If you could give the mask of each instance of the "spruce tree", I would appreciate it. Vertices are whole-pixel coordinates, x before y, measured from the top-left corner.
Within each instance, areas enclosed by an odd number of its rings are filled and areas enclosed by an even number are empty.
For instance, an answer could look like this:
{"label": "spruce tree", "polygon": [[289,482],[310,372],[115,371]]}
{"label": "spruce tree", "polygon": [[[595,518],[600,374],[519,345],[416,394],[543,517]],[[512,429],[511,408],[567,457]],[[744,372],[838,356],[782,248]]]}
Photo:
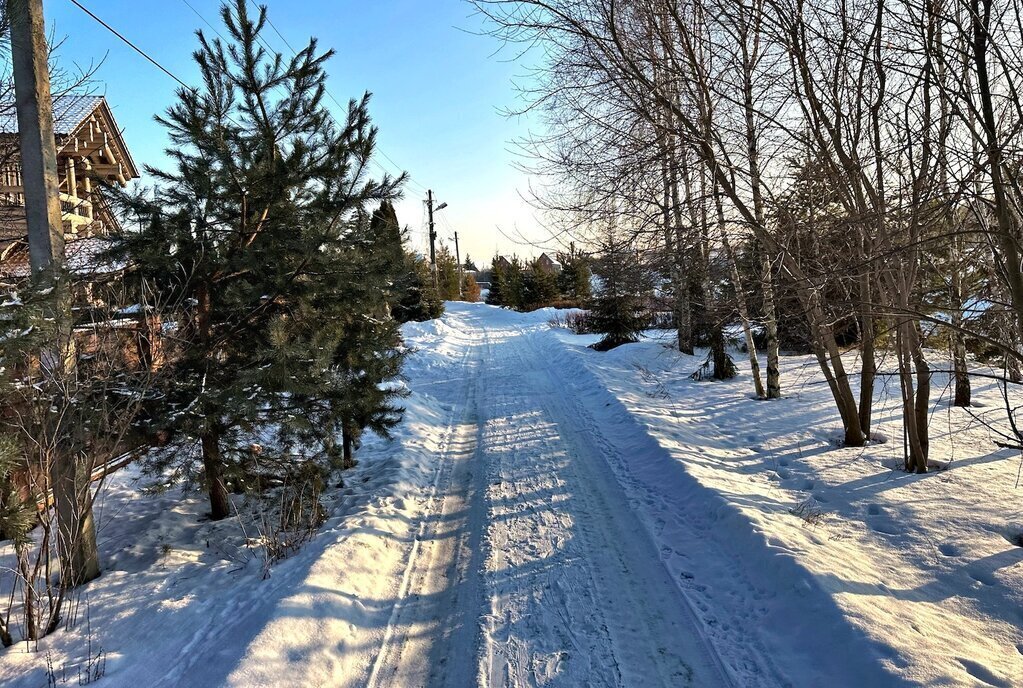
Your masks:
{"label": "spruce tree", "polygon": [[505,281],[503,293],[504,300],[502,304],[514,309],[521,309],[523,306],[523,278],[524,268],[521,260],[516,257],[512,257],[509,267],[505,271]]}
{"label": "spruce tree", "polygon": [[382,285],[389,307],[400,298],[401,282],[405,268],[404,237],[393,205],[390,200],[385,199],[373,213],[370,221],[368,238],[379,255],[379,260],[384,270],[391,278]]}
{"label": "spruce tree", "polygon": [[506,305],[506,295],[507,277],[505,269],[500,265],[496,257],[492,263],[490,288],[486,297],[485,302],[491,305],[502,306]]}
{"label": "spruce tree", "polygon": [[437,251],[436,257],[438,276],[438,287],[441,299],[447,301],[456,301],[460,299],[460,295],[458,271],[458,264],[454,256],[446,246],[441,245]]}
{"label": "spruce tree", "polygon": [[124,199],[142,227],[125,233],[119,250],[145,267],[147,277],[178,306],[164,318],[175,322],[175,345],[169,354],[170,380],[152,413],[152,427],[170,442],[153,456],[150,467],[162,480],[201,477],[209,494],[213,519],[224,518],[230,511],[227,488],[251,453],[254,433],[262,427],[300,427],[308,412],[332,390],[323,372],[333,364],[335,344],[351,324],[373,312],[358,293],[360,266],[346,262],[359,253],[352,234],[368,203],[393,198],[398,180],[369,181],[363,173],[373,152],[375,133],[368,115],[368,95],[350,103],[343,121],[336,125],[323,103],[326,61],[332,52],[319,53],[314,39],[292,58],[268,52],[260,35],[266,24],[265,7],[252,17],[244,0],[221,7],[227,38],[210,40],[199,31],[200,48],[194,53],[204,87],[178,90],[178,100],[159,121],[167,128],[173,144],[167,152],[174,165],[168,170],[149,169],[159,183],[150,195]]}
{"label": "spruce tree", "polygon": [[644,311],[644,297],[649,293],[651,275],[632,246],[611,234],[603,240],[598,268],[601,284],[594,298],[587,322],[592,330],[605,336],[593,347],[599,350],[608,350],[626,343],[636,342],[648,324]]}
{"label": "spruce tree", "polygon": [[393,316],[399,323],[411,321],[423,321],[439,317],[443,312],[443,304],[433,287],[429,267],[424,261],[406,249],[407,232],[401,229],[393,204],[386,199],[373,213],[370,223],[371,239],[380,246],[382,263],[391,274],[388,282],[382,286],[387,293],[388,305]]}
{"label": "spruce tree", "polygon": [[434,286],[429,264],[424,258],[406,250],[404,257],[404,269],[398,283],[396,302],[392,306],[393,317],[400,323],[412,321],[420,322],[440,317],[444,311],[444,306]]}
{"label": "spruce tree", "polygon": [[[23,500],[16,477],[17,473],[25,470],[25,462],[17,439],[8,435],[0,435],[0,539],[11,541],[20,563],[22,550],[30,541],[30,532],[36,521],[37,515],[37,508],[34,500]],[[14,643],[11,620],[8,615],[0,615],[0,645],[7,648]]]}
{"label": "spruce tree", "polygon": [[558,276],[558,287],[560,292],[565,298],[573,300],[580,306],[586,302],[591,296],[591,289],[590,285],[591,273],[587,260],[580,256],[572,254],[559,254],[559,261],[562,265],[562,271]]}
{"label": "spruce tree", "polygon": [[[334,331],[312,330],[307,333],[312,343],[322,339],[322,350],[329,353],[323,360],[324,368],[308,371],[319,383],[310,396],[301,399],[306,410],[305,424],[295,436],[307,445],[325,431],[324,455],[334,468],[350,468],[354,463],[353,455],[364,431],[368,429],[386,437],[402,417],[403,409],[395,402],[406,394],[398,382],[405,354],[399,324],[388,312],[390,293],[388,288],[404,268],[404,261],[395,265],[393,251],[386,250],[390,239],[371,222],[366,226],[356,226],[350,235],[351,243],[339,264],[349,267],[339,286],[322,297],[338,299],[337,309],[345,314],[335,322]],[[332,439],[339,436],[341,440],[340,452]]]}
{"label": "spruce tree", "polygon": [[550,305],[558,297],[557,275],[544,269],[538,260],[534,260],[522,276],[522,285],[521,308],[525,310],[533,310]]}

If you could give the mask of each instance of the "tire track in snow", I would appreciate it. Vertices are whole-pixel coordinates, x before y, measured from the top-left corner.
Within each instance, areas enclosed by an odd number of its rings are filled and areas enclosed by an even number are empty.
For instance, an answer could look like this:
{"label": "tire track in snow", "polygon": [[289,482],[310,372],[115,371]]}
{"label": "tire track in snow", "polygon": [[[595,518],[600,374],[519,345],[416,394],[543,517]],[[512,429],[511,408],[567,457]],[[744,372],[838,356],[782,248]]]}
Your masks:
{"label": "tire track in snow", "polygon": [[367,688],[423,686],[447,686],[453,688],[472,685],[475,681],[477,648],[479,644],[478,612],[482,604],[482,585],[480,578],[483,556],[481,539],[486,516],[482,493],[486,486],[478,455],[478,423],[477,401],[485,340],[483,344],[469,343],[461,367],[470,372],[462,399],[453,407],[430,496],[430,506],[422,516],[403,576],[398,596],[367,683]]}
{"label": "tire track in snow", "polygon": [[480,681],[491,686],[581,685],[632,686],[636,685],[699,686],[729,685],[728,674],[702,634],[699,624],[611,474],[602,453],[600,431],[565,393],[569,387],[533,344],[530,332],[504,331],[488,371],[488,419],[484,442],[492,473],[488,500],[491,506],[490,547],[487,576],[492,608],[486,624],[486,653]]}

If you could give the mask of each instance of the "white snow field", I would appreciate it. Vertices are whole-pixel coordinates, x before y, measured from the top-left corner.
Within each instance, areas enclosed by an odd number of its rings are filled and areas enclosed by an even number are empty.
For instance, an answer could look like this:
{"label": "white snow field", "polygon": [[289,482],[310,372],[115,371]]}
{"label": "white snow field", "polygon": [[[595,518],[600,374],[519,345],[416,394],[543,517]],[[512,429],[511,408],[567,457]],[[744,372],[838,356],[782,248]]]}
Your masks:
{"label": "white snow field", "polygon": [[[105,574],[80,592],[78,622],[29,648],[23,643],[0,654],[0,686],[47,686],[49,664],[72,685],[89,646],[107,657],[101,686],[553,686],[842,687],[1023,685],[1023,553],[1019,453],[997,449],[982,422],[939,399],[934,404],[932,457],[948,467],[921,477],[901,473],[899,440],[853,450],[837,446],[838,423],[826,388],[808,357],[784,357],[782,401],[751,400],[748,373],[728,383],[693,382],[688,376],[702,360],[679,355],[656,338],[601,354],[585,347],[595,339],[548,328],[549,310],[523,315],[479,304],[450,304],[442,320],[405,326],[410,346],[408,414],[392,442],[367,442],[343,489],[333,492],[332,514],[320,535],[262,579],[260,561],[244,545],[246,523],[204,523],[201,495],[143,496],[130,470],[118,475],[105,495],[99,519]],[[877,431],[900,438],[896,389],[878,389]],[[977,383],[978,413],[998,414],[998,389]],[[0,567],[10,566],[10,546],[0,548]]]}

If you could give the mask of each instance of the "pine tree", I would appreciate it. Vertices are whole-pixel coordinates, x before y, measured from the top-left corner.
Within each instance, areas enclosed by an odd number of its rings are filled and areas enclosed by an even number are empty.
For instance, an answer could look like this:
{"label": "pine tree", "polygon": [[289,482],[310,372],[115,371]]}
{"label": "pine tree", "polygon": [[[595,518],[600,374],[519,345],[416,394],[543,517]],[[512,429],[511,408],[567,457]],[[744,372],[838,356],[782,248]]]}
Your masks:
{"label": "pine tree", "polygon": [[522,279],[522,286],[521,309],[526,310],[532,310],[548,306],[558,297],[557,275],[543,268],[538,260],[534,260],[523,274]]}
{"label": "pine tree", "polygon": [[441,245],[437,251],[436,256],[438,275],[438,287],[441,300],[456,301],[460,299],[460,295],[458,271],[458,264],[454,256],[446,246]]}
{"label": "pine tree", "polygon": [[560,292],[565,298],[575,300],[580,307],[591,297],[591,272],[587,261],[578,255],[570,254],[559,254],[558,259],[562,266],[562,271],[558,276],[558,287]]}
{"label": "pine tree", "polygon": [[481,291],[480,287],[472,273],[466,273],[463,280],[463,301],[474,303],[479,301],[481,297]]}
{"label": "pine tree", "polygon": [[358,251],[351,236],[368,203],[390,199],[397,180],[370,181],[362,175],[373,152],[375,133],[368,116],[368,95],[350,103],[345,121],[336,126],[323,103],[326,53],[318,53],[315,39],[292,58],[266,52],[260,35],[266,23],[265,8],[251,17],[245,0],[221,8],[227,43],[199,34],[200,49],[194,54],[205,86],[198,90],[180,89],[177,101],[160,120],[171,136],[171,170],[149,170],[159,182],[151,197],[139,196],[125,200],[143,226],[124,235],[120,250],[147,267],[146,275],[179,306],[164,319],[177,320],[175,340],[182,343],[169,356],[170,380],[153,412],[153,427],[171,440],[149,463],[153,473],[164,479],[199,477],[198,457],[214,520],[229,515],[228,483],[237,477],[251,450],[254,432],[262,426],[301,426],[305,412],[331,390],[322,372],[333,364],[333,343],[353,323],[373,312],[358,298],[347,298],[360,284],[359,266],[349,261]]}
{"label": "pine tree", "polygon": [[633,247],[609,234],[602,242],[598,273],[601,283],[593,301],[593,305],[588,318],[588,323],[592,331],[605,335],[593,348],[605,351],[627,343],[636,342],[647,325],[647,319],[644,315],[644,298],[650,291],[650,274]]}

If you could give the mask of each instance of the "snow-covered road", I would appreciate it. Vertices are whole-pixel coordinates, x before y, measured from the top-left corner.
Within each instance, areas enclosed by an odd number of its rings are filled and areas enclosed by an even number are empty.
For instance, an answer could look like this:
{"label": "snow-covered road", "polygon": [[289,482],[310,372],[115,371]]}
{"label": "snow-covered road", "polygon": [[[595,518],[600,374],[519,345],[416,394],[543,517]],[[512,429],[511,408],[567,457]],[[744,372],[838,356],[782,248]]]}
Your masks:
{"label": "snow-covered road", "polygon": [[[33,688],[48,684],[51,665],[73,676],[89,652],[103,651],[107,683],[118,686],[250,688],[279,685],[396,688],[636,686],[767,688],[1023,685],[1023,639],[1018,611],[1023,570],[1015,479],[1019,458],[991,452],[987,438],[962,424],[955,469],[922,477],[900,473],[895,443],[850,450],[834,444],[834,410],[807,357],[785,357],[788,397],[772,405],[751,400],[744,378],[723,384],[695,383],[688,374],[700,363],[653,339],[601,354],[585,347],[595,338],[548,327],[553,311],[522,314],[478,304],[449,303],[443,319],[403,326],[409,346],[407,414],[391,441],[372,437],[359,452],[359,465],[325,496],[331,516],[316,537],[264,575],[263,563],[246,535],[259,527],[244,515],[210,524],[202,496],[177,489],[155,498],[141,493],[133,468],[116,475],[104,493],[99,523],[104,575],[78,592],[91,618],[30,647],[21,644],[0,654],[0,685]],[[807,525],[797,507],[818,505],[820,523]],[[897,437],[896,416],[882,413],[883,431]],[[998,389],[988,388],[982,409],[998,405]],[[0,571],[11,562],[11,547],[0,547]]]}
{"label": "snow-covered road", "polygon": [[464,388],[458,395],[459,408],[440,460],[435,496],[422,518],[397,601],[372,669],[370,686],[665,686],[727,686],[720,662],[707,644],[679,586],[674,583],[603,458],[609,443],[578,401],[559,393],[568,383],[533,340],[537,333],[522,329],[514,318],[482,317],[483,312],[469,308],[449,319],[465,335],[466,357]]}

